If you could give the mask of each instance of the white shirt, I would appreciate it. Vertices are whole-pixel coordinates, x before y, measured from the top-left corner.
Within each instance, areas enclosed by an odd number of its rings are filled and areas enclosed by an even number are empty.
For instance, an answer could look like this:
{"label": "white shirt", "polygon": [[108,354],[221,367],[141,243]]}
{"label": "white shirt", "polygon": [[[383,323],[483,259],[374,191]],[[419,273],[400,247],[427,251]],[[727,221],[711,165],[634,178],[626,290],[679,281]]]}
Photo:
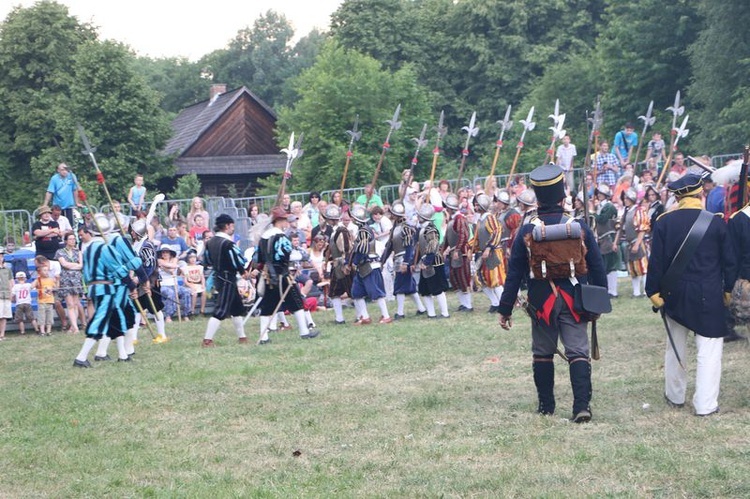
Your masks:
{"label": "white shirt", "polygon": [[571,170],[574,157],[577,156],[576,146],[570,143],[567,147],[563,144],[558,146],[556,155],[557,159],[557,164],[566,172]]}

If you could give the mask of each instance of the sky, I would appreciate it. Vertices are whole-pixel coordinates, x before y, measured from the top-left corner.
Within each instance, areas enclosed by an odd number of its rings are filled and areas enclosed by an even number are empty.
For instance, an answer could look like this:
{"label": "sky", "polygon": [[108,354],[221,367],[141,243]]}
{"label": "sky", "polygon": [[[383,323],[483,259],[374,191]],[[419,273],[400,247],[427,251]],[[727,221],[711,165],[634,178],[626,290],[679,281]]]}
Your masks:
{"label": "sky", "polygon": [[[184,56],[194,61],[206,54],[225,47],[238,31],[253,24],[258,17],[271,9],[285,16],[295,29],[295,38],[302,37],[315,27],[327,30],[330,16],[344,0],[221,0],[216,2],[175,0],[56,0],[68,7],[70,13],[81,21],[97,26],[100,38],[115,40],[129,45],[138,55],[156,58]],[[36,0],[0,0],[0,19],[4,20],[14,6],[31,7]]]}

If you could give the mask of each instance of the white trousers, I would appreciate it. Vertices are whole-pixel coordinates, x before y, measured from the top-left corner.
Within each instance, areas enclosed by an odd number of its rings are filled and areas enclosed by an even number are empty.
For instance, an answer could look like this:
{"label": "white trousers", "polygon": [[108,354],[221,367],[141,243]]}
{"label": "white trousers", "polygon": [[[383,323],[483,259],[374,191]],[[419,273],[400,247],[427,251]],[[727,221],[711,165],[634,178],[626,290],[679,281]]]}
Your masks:
{"label": "white trousers", "polygon": [[[697,352],[696,375],[696,384],[693,399],[693,406],[697,415],[704,415],[712,413],[718,409],[718,399],[720,388],[722,356],[723,352],[723,338],[708,338],[695,334]],[[665,393],[669,400],[677,404],[685,403],[686,397],[688,372],[680,366],[671,343],[667,337],[667,345],[665,357]],[[691,331],[670,318],[666,317],[678,355],[687,369],[687,339]]]}

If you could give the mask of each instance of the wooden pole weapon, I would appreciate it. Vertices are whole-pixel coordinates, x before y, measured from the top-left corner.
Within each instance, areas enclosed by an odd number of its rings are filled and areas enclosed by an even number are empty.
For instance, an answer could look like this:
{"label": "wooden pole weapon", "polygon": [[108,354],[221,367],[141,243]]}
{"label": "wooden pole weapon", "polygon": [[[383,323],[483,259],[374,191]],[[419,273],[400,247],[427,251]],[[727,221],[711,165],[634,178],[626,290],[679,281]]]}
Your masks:
{"label": "wooden pole weapon", "polygon": [[467,126],[462,127],[462,130],[467,132],[467,136],[464,147],[462,150],[462,158],[459,169],[456,185],[456,192],[461,188],[461,182],[465,166],[466,160],[469,154],[469,143],[471,138],[476,136],[479,131],[479,127],[475,127],[476,115],[474,111]]}
{"label": "wooden pole weapon", "polygon": [[376,183],[385,158],[386,153],[390,148],[390,138],[393,131],[398,130],[401,126],[401,122],[398,120],[401,108],[401,104],[398,105],[391,120],[386,121],[390,126],[388,133],[382,147],[382,151],[371,182],[371,188],[366,197],[365,208],[367,209],[376,187]]}
{"label": "wooden pole weapon", "polygon": [[526,120],[520,120],[520,123],[524,126],[521,136],[517,145],[517,150],[508,176],[506,184],[507,189],[510,185],[511,180],[515,171],[520,154],[524,146],[523,142],[527,131],[532,131],[535,127],[535,123],[532,121],[534,112],[534,107],[532,106],[527,116]]}
{"label": "wooden pole weapon", "polygon": [[401,200],[406,196],[406,190],[413,180],[414,176],[414,170],[418,162],[418,157],[420,150],[428,144],[428,140],[425,138],[428,124],[424,123],[419,138],[411,138],[416,144],[416,148],[410,164],[410,167],[405,185],[402,185],[403,191],[399,193]]}
{"label": "wooden pole weapon", "polygon": [[[83,154],[89,157],[95,169],[98,183],[103,187],[109,203],[113,207],[113,201],[108,188],[103,174],[99,167],[94,154],[96,149],[92,148],[83,128],[79,123],[77,128],[85,149],[84,148]],[[138,300],[132,300],[142,317],[152,337],[155,337],[154,333],[143,308]],[[114,218],[121,234],[125,237],[125,231],[116,212]],[[107,241],[106,235],[101,229],[96,221],[95,215],[93,218],[102,237]]]}
{"label": "wooden pole weapon", "polygon": [[638,160],[642,146],[642,145],[645,140],[645,135],[649,127],[652,127],[655,122],[655,116],[652,116],[653,106],[654,102],[651,100],[647,112],[645,116],[642,115],[637,118],[644,122],[643,130],[641,135],[641,139],[638,143],[638,146],[636,150],[635,158],[633,160],[634,171],[637,171]]}
{"label": "wooden pole weapon", "polygon": [[433,158],[429,183],[429,189],[425,195],[425,199],[429,201],[429,196],[434,183],[434,178],[437,164],[440,153],[440,141],[442,137],[444,137],[447,132],[447,127],[444,126],[444,111],[441,112],[438,124],[435,129],[436,131],[436,143],[433,151]]}
{"label": "wooden pole weapon", "polygon": [[662,171],[657,180],[656,185],[657,190],[661,186],[665,173],[670,167],[672,157],[677,135],[677,130],[676,125],[677,117],[682,115],[684,112],[684,106],[680,106],[680,92],[679,89],[676,93],[675,100],[673,106],[668,107],[667,110],[672,112],[673,116],[672,125],[670,132],[671,137],[669,151],[667,161],[663,167]]}
{"label": "wooden pole weapon", "polygon": [[[587,149],[584,161],[584,165],[581,184],[582,187],[585,222],[590,225],[589,212],[589,206],[588,189],[586,185],[586,177],[590,170],[591,166],[591,151],[592,147],[595,142],[602,124],[603,120],[601,109],[600,98],[597,97],[593,116],[587,119],[587,125],[591,122],[591,127],[587,145]],[[595,184],[596,177],[594,177],[594,182]]]}
{"label": "wooden pole weapon", "polygon": [[339,192],[341,200],[343,198],[343,191],[345,187],[348,170],[353,153],[353,147],[355,142],[361,139],[361,134],[358,130],[359,115],[356,115],[354,124],[353,129],[346,132],[350,137],[348,149],[346,155],[346,160],[340,188]]}
{"label": "wooden pole weapon", "polygon": [[496,142],[496,148],[491,167],[490,174],[485,181],[485,192],[489,192],[499,158],[501,149],[503,145],[503,137],[505,132],[511,128],[513,123],[510,119],[511,105],[508,105],[503,121],[498,120],[497,123],[501,125],[501,129],[498,140]]}
{"label": "wooden pole weapon", "polygon": [[287,160],[282,180],[276,200],[275,206],[281,206],[286,187],[287,181],[291,176],[291,169],[293,161],[297,158],[302,156],[303,152],[300,148],[304,134],[301,133],[296,144],[294,141],[294,132],[292,132],[290,136],[289,144],[287,148],[280,150],[287,155]]}
{"label": "wooden pole weapon", "polygon": [[552,132],[551,144],[547,151],[545,159],[545,163],[554,163],[555,144],[558,139],[562,139],[565,135],[566,131],[562,128],[566,117],[565,113],[561,114],[559,112],[559,99],[556,99],[554,113],[548,117],[553,120],[553,126],[549,128]]}
{"label": "wooden pole weapon", "polygon": [[680,138],[687,136],[690,130],[686,128],[689,117],[690,116],[686,114],[680,127],[677,129],[672,130],[672,135],[670,151],[667,162],[662,171],[656,186],[657,190],[661,186],[661,182],[664,177],[666,172],[669,167],[674,152],[677,148]]}

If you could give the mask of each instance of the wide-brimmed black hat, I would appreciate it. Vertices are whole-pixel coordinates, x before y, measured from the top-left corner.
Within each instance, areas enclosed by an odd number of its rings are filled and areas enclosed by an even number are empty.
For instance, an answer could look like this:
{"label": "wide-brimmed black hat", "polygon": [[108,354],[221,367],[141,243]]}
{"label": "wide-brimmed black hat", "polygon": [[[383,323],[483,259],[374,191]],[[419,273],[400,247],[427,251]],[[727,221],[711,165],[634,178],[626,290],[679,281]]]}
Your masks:
{"label": "wide-brimmed black hat", "polygon": [[215,223],[217,225],[226,225],[235,223],[235,221],[230,215],[226,214],[221,214],[217,216]]}

